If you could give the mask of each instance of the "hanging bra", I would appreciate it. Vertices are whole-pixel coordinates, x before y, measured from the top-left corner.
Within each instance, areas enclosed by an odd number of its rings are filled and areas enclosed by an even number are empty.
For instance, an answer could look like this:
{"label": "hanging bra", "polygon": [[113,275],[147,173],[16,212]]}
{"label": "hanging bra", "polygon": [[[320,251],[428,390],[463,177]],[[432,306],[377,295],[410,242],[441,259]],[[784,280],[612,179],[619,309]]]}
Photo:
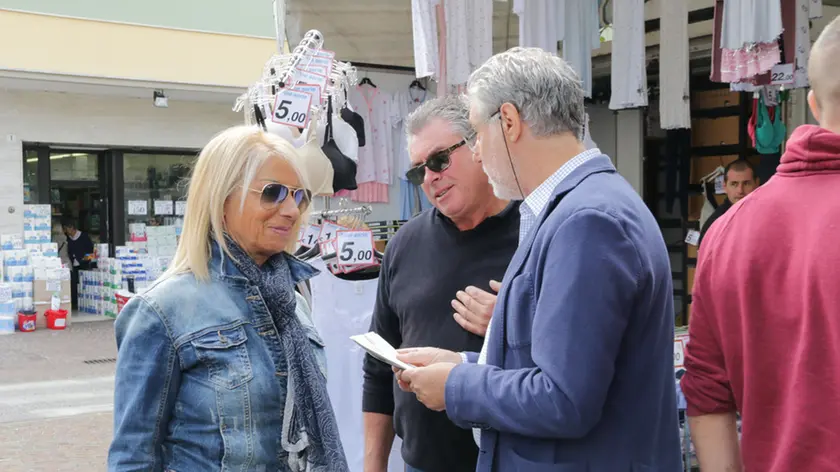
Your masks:
{"label": "hanging bra", "polygon": [[[332,122],[332,135],[338,148],[344,156],[358,163],[358,154],[359,148],[357,135],[352,126],[336,115],[329,115],[333,117]],[[327,143],[327,134],[326,130],[327,120],[323,120],[318,122],[318,134],[321,138],[320,143],[322,147]]]}
{"label": "hanging bra", "polygon": [[267,131],[279,136],[291,143],[297,150],[299,161],[293,163],[303,174],[309,189],[317,196],[331,196],[334,192],[332,186],[334,176],[332,164],[318,145],[318,142],[315,123],[310,123],[309,132],[296,137],[295,129],[266,120],[265,124]]}
{"label": "hanging bra", "polygon": [[774,154],[779,152],[781,144],[784,142],[786,135],[786,127],[778,113],[776,113],[775,120],[771,120],[767,106],[765,105],[763,97],[759,96],[757,107],[758,114],[755,127],[755,146],[757,151],[762,154]]}
{"label": "hanging bra", "polygon": [[336,143],[333,134],[333,118],[332,97],[330,97],[328,103],[326,130],[326,142],[321,148],[323,152],[327,157],[332,165],[334,173],[332,185],[334,191],[347,190],[353,190],[357,189],[356,175],[357,165],[354,161],[343,154]]}
{"label": "hanging bra", "polygon": [[[342,120],[349,124],[355,131],[357,136],[358,147],[364,147],[365,145],[364,119],[357,113],[351,110],[346,104],[345,107],[341,109],[340,113]],[[345,104],[348,100],[347,92],[345,89]]]}

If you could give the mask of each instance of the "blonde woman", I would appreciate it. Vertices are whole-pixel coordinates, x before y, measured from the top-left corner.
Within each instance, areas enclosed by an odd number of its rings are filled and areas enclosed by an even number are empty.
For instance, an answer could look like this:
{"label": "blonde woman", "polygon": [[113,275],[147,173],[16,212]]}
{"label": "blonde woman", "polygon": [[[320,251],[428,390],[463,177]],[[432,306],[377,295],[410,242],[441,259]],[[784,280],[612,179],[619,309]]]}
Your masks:
{"label": "blonde woman", "polygon": [[326,386],[323,345],[308,315],[307,303],[295,291],[295,286],[318,272],[289,254],[294,250],[302,216],[308,207],[311,197],[294,148],[287,141],[250,126],[230,128],[212,139],[199,156],[190,181],[184,227],[177,253],[167,273],[144,293],[133,298],[120,313],[115,324],[118,350],[114,415],[115,432],[108,459],[110,471],[239,471],[342,472],[348,470]]}

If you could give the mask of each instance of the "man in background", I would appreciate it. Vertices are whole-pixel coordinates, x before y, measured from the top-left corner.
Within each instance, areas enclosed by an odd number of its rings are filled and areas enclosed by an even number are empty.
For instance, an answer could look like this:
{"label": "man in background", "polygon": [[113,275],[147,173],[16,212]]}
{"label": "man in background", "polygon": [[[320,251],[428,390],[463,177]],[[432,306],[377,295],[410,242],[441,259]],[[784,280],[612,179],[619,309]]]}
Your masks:
{"label": "man in background", "polygon": [[[840,238],[840,88],[840,18],[836,18],[825,28],[811,50],[808,71],[811,88],[808,98],[809,107],[821,126],[799,126],[789,139],[775,175],[748,198],[736,204],[707,232],[708,246],[701,252],[695,281],[684,377],[680,383],[686,400],[692,438],[702,471],[749,471],[774,472],[835,470],[840,462],[840,428],[840,350],[836,347],[840,332],[840,289],[840,250],[835,244]],[[739,443],[735,412],[741,412],[743,434]]]}
{"label": "man in background", "polygon": [[[406,179],[421,187],[434,207],[409,220],[389,243],[380,271],[380,282],[371,329],[395,347],[435,346],[453,351],[480,351],[499,285],[491,280],[501,280],[517,246],[520,216],[517,203],[510,203],[496,197],[481,164],[473,161],[474,132],[468,121],[468,107],[462,96],[448,95],[424,103],[407,118],[406,129],[412,168],[407,172]],[[454,425],[444,413],[429,410],[411,394],[397,389],[391,367],[367,355],[365,360],[363,401],[365,438],[365,472],[385,472],[395,432],[402,438],[402,455],[410,471],[435,472],[474,472],[478,454],[471,432]]]}
{"label": "man in background", "polygon": [[704,236],[713,223],[724,214],[736,203],[745,197],[757,187],[756,173],[753,165],[748,160],[736,160],[726,166],[724,172],[724,191],[726,195],[725,201],[719,205],[706,221],[701,229],[700,240],[702,242]]}
{"label": "man in background", "polygon": [[94,246],[92,241],[88,234],[79,230],[75,221],[66,217],[61,219],[62,231],[66,237],[67,253],[70,259],[71,269],[71,289],[72,305],[73,309],[78,308],[78,294],[79,270],[88,270],[92,267],[92,263],[94,259]]}

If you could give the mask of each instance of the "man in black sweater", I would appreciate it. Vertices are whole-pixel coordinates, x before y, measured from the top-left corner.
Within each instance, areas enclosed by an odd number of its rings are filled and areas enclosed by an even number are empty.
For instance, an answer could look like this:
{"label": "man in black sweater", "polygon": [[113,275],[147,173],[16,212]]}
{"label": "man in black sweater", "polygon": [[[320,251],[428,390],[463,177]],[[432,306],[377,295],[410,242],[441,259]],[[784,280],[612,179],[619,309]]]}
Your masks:
{"label": "man in black sweater", "polygon": [[[519,242],[519,205],[496,198],[481,164],[473,161],[473,131],[468,121],[468,107],[462,97],[449,95],[426,102],[408,117],[406,126],[412,168],[407,175],[408,179],[420,185],[433,206],[404,225],[389,243],[382,265],[377,298],[371,329],[397,348],[433,346],[459,352],[480,350],[495,300],[496,281],[501,280]],[[402,455],[410,471],[431,472],[474,472],[478,451],[471,432],[455,426],[443,412],[433,412],[422,405],[412,393],[403,392],[397,387],[391,367],[367,355],[364,365],[365,472],[385,472],[395,432],[402,440]]]}
{"label": "man in black sweater", "polygon": [[65,217],[61,220],[62,230],[66,237],[67,252],[71,262],[71,290],[72,306],[74,309],[78,308],[78,294],[79,270],[88,270],[92,268],[94,253],[94,246],[92,241],[88,234],[78,229],[74,220]]}

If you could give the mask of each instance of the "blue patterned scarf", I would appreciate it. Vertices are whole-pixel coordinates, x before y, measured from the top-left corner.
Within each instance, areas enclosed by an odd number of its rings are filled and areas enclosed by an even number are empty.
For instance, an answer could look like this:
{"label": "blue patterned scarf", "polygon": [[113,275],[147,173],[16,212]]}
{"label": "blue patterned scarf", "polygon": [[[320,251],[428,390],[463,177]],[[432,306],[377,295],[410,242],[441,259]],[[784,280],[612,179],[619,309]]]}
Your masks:
{"label": "blue patterned scarf", "polygon": [[295,312],[296,304],[293,282],[286,253],[282,253],[270,258],[261,268],[234,242],[228,237],[227,244],[235,264],[245,277],[258,288],[276,324],[288,368],[286,399],[281,437],[282,447],[289,457],[288,470],[292,472],[350,472],[343,450],[333,409],[329,399],[325,380],[319,368],[308,337]]}

